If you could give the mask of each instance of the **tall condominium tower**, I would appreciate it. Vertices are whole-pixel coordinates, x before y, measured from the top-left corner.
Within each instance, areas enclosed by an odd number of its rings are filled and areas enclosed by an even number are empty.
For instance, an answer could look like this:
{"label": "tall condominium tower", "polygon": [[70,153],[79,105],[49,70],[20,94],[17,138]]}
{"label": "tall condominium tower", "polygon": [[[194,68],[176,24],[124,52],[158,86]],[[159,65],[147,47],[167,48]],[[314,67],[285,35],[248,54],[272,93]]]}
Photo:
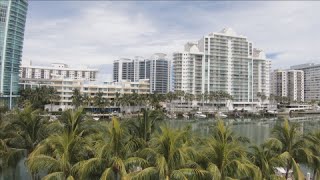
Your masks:
{"label": "tall condominium tower", "polygon": [[292,65],[291,69],[302,70],[304,73],[304,93],[305,101],[320,100],[320,64],[317,64],[312,63],[308,64],[304,64],[293,66]]}
{"label": "tall condominium tower", "polygon": [[196,94],[208,92],[223,91],[227,92],[233,96],[233,108],[251,108],[259,103],[257,95],[259,91],[269,97],[269,74],[271,61],[267,60],[263,51],[258,49],[253,48],[253,43],[248,41],[246,37],[238,35],[230,28],[226,28],[218,33],[211,33],[208,35],[203,37],[196,43],[186,43],[184,52],[177,52],[173,54],[174,74],[174,89],[184,91],[189,93]]}
{"label": "tall condominium tower", "polygon": [[145,59],[141,57],[136,57],[133,59],[122,59],[114,61],[113,72],[113,77],[114,81],[119,82],[123,80],[129,80],[133,82],[136,82],[142,79],[149,79],[150,83],[150,93],[167,93],[170,89],[170,61],[166,58],[166,54],[160,53],[155,53],[151,58]]}
{"label": "tall condominium tower", "polygon": [[19,88],[19,68],[21,60],[23,45],[24,33],[26,18],[28,4],[27,0],[1,0],[0,3],[0,93],[1,101],[4,105],[8,105],[11,109],[13,101],[18,96]]}
{"label": "tall condominium tower", "polygon": [[272,75],[272,91],[271,93],[276,96],[289,97],[290,101],[294,101],[303,102],[304,100],[304,72],[300,70],[279,70],[279,69],[273,71],[271,77]]}

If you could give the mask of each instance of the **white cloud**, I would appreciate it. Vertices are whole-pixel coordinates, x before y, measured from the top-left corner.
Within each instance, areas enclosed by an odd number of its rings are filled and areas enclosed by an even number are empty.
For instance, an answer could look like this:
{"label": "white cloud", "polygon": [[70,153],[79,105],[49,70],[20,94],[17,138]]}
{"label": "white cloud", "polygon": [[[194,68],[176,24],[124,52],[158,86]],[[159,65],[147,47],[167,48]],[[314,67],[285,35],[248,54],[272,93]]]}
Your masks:
{"label": "white cloud", "polygon": [[[240,2],[228,3],[225,9],[213,9],[196,6],[196,1],[188,7],[176,5],[175,10],[170,18],[162,19],[156,14],[150,16],[143,7],[137,8],[132,3],[108,2],[94,3],[79,9],[78,13],[61,18],[49,19],[38,17],[31,17],[28,21],[25,39],[24,59],[32,60],[38,62],[66,62],[70,64],[88,64],[111,63],[115,59],[121,57],[148,56],[156,52],[164,52],[170,56],[172,52],[183,49],[183,45],[188,41],[198,40],[204,35],[213,31],[218,31],[227,26],[232,28],[240,34],[247,36],[249,40],[253,41],[256,47],[264,49],[268,53],[281,53],[273,59],[273,66],[285,68],[295,64],[319,60],[318,50],[320,38],[317,34],[320,27],[319,15],[320,2]],[[167,27],[160,21],[174,22],[178,25]]]}

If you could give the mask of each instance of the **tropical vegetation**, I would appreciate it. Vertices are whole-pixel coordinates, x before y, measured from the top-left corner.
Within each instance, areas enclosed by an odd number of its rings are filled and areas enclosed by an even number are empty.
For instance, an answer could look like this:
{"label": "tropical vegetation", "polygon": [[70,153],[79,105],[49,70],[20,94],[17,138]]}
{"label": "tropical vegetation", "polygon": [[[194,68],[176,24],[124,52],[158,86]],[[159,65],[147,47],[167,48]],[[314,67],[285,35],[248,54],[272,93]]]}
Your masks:
{"label": "tropical vegetation", "polygon": [[[249,140],[234,133],[231,128],[220,121],[214,122],[207,137],[195,135],[188,126],[180,129],[175,129],[167,125],[161,109],[157,109],[157,100],[149,104],[157,110],[149,110],[143,109],[138,117],[129,119],[119,119],[115,116],[109,121],[96,121],[86,114],[81,106],[74,110],[68,110],[62,113],[57,120],[50,120],[46,112],[35,108],[30,104],[25,104],[23,109],[18,109],[1,113],[0,126],[0,171],[17,168],[18,162],[24,161],[33,179],[113,179],[117,180],[136,179],[164,179],[168,180],[183,179],[216,179],[220,180],[241,179],[285,179],[285,177],[280,177],[275,174],[275,167],[284,167],[287,171],[285,176],[289,177],[289,170],[293,171],[295,179],[305,179],[299,164],[304,164],[313,170],[313,179],[320,179],[320,156],[319,152],[320,146],[320,132],[318,131],[307,134],[302,134],[298,125],[287,120],[280,122],[273,128],[271,137],[261,145],[251,144]],[[91,102],[105,102],[97,99]],[[14,178],[15,171],[13,170],[12,177]]]}

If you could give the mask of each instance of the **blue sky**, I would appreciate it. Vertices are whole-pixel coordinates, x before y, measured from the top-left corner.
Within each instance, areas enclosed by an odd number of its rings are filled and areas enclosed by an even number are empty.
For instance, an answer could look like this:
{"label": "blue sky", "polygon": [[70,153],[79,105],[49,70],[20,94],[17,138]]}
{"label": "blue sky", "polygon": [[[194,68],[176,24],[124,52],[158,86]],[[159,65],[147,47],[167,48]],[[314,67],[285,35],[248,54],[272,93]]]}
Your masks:
{"label": "blue sky", "polygon": [[228,2],[220,1],[216,2],[192,1],[185,2],[179,1],[148,1],[125,1],[121,2],[111,1],[29,1],[29,8],[26,28],[23,60],[31,60],[36,64],[45,64],[53,62],[63,62],[73,65],[86,65],[111,64],[113,60],[121,57],[150,56],[154,53],[163,52],[171,56],[173,52],[182,50],[185,43],[189,41],[198,41],[203,35],[219,31],[225,27],[230,27],[239,34],[243,35],[253,42],[255,47],[263,49],[271,60],[274,68],[287,68],[291,65],[309,62],[320,63],[319,51],[320,39],[319,30],[320,2],[299,2],[295,1],[271,2],[254,1],[244,2],[232,1]]}

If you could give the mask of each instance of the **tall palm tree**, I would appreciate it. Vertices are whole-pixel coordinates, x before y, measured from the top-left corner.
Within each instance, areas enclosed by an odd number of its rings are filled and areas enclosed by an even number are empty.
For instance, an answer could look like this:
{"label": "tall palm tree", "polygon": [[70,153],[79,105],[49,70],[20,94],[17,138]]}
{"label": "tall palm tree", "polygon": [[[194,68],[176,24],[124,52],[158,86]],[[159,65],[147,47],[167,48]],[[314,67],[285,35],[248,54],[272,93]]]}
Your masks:
{"label": "tall palm tree", "polygon": [[72,98],[71,96],[72,100],[72,103],[75,107],[76,109],[82,104],[83,98],[81,94],[79,89],[78,88],[74,88],[76,89],[73,89]]}
{"label": "tall palm tree", "polygon": [[52,109],[53,103],[61,99],[60,98],[60,97],[57,91],[53,87],[49,87],[48,90],[48,94],[47,94],[50,104],[51,109],[50,110],[52,113]]}
{"label": "tall palm tree", "polygon": [[115,97],[112,102],[113,106],[118,107],[120,106],[121,98],[121,94],[118,92],[116,92]]}
{"label": "tall palm tree", "polygon": [[288,158],[286,164],[286,176],[285,174],[286,179],[287,179],[289,175],[289,171],[292,167],[296,169],[296,173],[302,174],[300,169],[296,167],[296,161],[299,161],[301,157],[303,157],[309,159],[310,157],[310,153],[307,148],[306,144],[303,139],[302,133],[299,130],[299,125],[296,123],[291,123],[286,119],[282,124],[278,124],[273,128],[272,133],[273,137],[277,139],[281,144],[282,146],[281,153],[286,153],[288,154]]}
{"label": "tall palm tree", "polygon": [[190,101],[192,106],[192,102],[195,98],[195,96],[194,95],[190,93],[186,93],[185,96],[185,98],[187,102],[187,103],[189,107],[189,103]]}
{"label": "tall palm tree", "polygon": [[146,168],[141,171],[132,174],[132,179],[195,179],[207,179],[210,177],[210,173],[200,168],[200,166],[195,163],[194,158],[196,155],[195,149],[191,145],[192,143],[190,133],[187,129],[181,130],[172,129],[165,126],[160,127],[160,132],[156,133],[150,142],[150,147],[146,148],[140,152],[140,155],[149,162],[150,166]]}
{"label": "tall palm tree", "polygon": [[308,141],[308,147],[312,153],[311,158],[305,163],[307,163],[309,167],[313,169],[313,174],[312,179],[319,179],[320,177],[320,151],[319,153],[320,145],[320,131],[316,131],[318,132],[314,132],[309,134],[304,138]]}
{"label": "tall palm tree", "polygon": [[99,133],[98,137],[93,149],[94,157],[87,160],[81,161],[76,165],[78,166],[77,170],[79,173],[80,179],[99,179],[99,178],[104,180],[109,179],[114,179],[116,180],[125,178],[129,172],[134,171],[136,167],[145,167],[147,161],[141,158],[132,156],[132,152],[133,153],[138,150],[140,146],[140,141],[132,141],[124,126],[114,117],[111,122],[107,125],[106,130]]}
{"label": "tall palm tree", "polygon": [[238,179],[243,178],[254,177],[254,179],[261,179],[261,174],[258,169],[255,165],[251,163],[247,157],[247,153],[241,144],[240,138],[234,135],[230,128],[225,126],[221,120],[217,124],[212,131],[212,133],[204,145],[204,149],[201,153],[202,158],[206,164],[205,166],[215,179],[221,180],[230,179]]}
{"label": "tall palm tree", "polygon": [[82,101],[83,99],[83,104],[80,104],[87,107],[89,107],[90,106],[92,99],[89,94],[85,93],[83,96]]}
{"label": "tall palm tree", "polygon": [[177,97],[176,93],[172,92],[168,92],[166,95],[166,98],[167,100],[170,104],[170,110],[169,110],[171,113],[171,105],[172,101],[176,99]]}
{"label": "tall palm tree", "polygon": [[180,109],[182,107],[183,97],[184,99],[185,93],[184,91],[179,91],[181,90],[175,92],[178,98],[180,98],[180,107],[181,105]]}

